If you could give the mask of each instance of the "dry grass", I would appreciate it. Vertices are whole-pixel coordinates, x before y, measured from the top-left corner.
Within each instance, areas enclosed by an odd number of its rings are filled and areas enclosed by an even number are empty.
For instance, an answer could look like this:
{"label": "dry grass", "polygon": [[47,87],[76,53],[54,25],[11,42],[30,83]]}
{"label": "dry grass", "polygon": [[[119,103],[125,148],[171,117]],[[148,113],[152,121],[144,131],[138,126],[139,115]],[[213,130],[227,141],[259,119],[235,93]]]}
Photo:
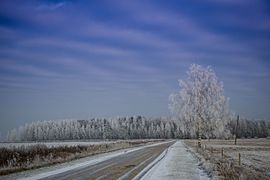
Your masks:
{"label": "dry grass", "polygon": [[62,163],[68,161],[84,157],[101,153],[109,152],[121,149],[139,146],[150,142],[155,142],[157,141],[137,140],[132,140],[128,141],[122,141],[114,143],[106,144],[100,144],[71,146],[49,147],[45,145],[22,146],[18,147],[10,148],[6,148],[4,147],[0,148],[0,175],[6,175],[15,172],[42,167],[58,163]]}
{"label": "dry grass", "polygon": [[[202,158],[204,168],[211,173],[214,179],[251,179],[253,180],[270,179],[269,172],[270,174],[270,139],[239,139],[236,146],[233,140],[202,140],[202,148],[200,149],[197,148],[197,140],[185,140],[185,142],[188,146],[192,148],[196,155]],[[241,156],[241,161],[239,166],[239,152]],[[223,150],[223,157],[222,154],[222,148]]]}

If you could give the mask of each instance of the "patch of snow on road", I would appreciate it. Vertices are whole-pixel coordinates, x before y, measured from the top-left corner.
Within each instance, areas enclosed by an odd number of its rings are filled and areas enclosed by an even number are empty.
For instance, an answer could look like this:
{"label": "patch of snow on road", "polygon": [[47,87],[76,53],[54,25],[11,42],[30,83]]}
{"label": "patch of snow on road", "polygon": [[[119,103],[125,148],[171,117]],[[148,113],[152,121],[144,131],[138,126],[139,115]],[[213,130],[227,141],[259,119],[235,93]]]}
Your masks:
{"label": "patch of snow on road", "polygon": [[210,179],[205,172],[198,167],[198,162],[196,158],[192,156],[192,154],[188,152],[186,148],[183,144],[182,141],[177,141],[176,143],[169,148],[166,156],[156,165],[145,174],[142,179],[145,180],[165,180],[163,179],[170,180],[178,179],[185,180],[206,180]]}

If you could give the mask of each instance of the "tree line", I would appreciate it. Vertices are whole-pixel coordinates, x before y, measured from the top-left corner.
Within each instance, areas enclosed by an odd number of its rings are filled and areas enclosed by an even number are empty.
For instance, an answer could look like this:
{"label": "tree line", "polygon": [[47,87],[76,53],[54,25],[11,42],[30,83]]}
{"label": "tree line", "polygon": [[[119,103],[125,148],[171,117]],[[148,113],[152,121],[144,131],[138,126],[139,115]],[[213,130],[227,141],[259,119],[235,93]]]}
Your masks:
{"label": "tree line", "polygon": [[236,135],[237,135],[238,138],[262,138],[269,137],[270,135],[270,121],[259,120],[255,121],[256,120],[240,119],[238,124],[237,126],[237,121],[230,121],[228,125],[229,131],[230,129],[231,134]]}
{"label": "tree line", "polygon": [[[179,121],[173,120],[169,117],[157,118],[148,118],[141,116],[129,116],[131,117],[103,118],[95,118],[88,120],[54,120],[33,122],[14,129],[9,132],[7,137],[7,141],[14,142],[41,141],[70,140],[107,139],[135,139],[158,138],[195,138],[198,136],[190,133],[186,134],[184,129],[180,125]],[[237,136],[242,138],[267,137],[270,135],[270,122],[262,121],[241,120],[236,132],[236,121],[230,121],[225,128],[228,129],[229,135],[225,138],[230,138],[233,134],[238,133]],[[209,138],[203,134],[202,138]],[[216,136],[212,136],[211,138],[217,138]]]}
{"label": "tree line", "polygon": [[178,125],[173,121],[168,120],[168,118],[148,118],[140,116],[130,116],[130,117],[104,118],[95,118],[88,120],[62,120],[52,121],[54,120],[33,122],[29,124],[27,123],[24,125],[14,129],[9,132],[7,136],[7,140],[11,142],[32,141],[66,140],[100,139],[134,139],[157,138],[181,138],[181,132]]}

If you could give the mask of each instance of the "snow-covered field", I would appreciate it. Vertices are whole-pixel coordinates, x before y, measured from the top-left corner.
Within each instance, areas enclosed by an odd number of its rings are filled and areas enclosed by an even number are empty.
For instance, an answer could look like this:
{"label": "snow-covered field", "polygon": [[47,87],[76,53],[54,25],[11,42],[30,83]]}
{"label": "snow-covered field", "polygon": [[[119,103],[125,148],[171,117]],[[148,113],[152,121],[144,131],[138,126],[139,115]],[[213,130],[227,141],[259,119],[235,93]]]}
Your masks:
{"label": "snow-covered field", "polygon": [[222,140],[212,140],[209,142],[205,141],[205,145],[212,147],[217,150],[223,148],[224,150],[224,154],[230,157],[236,161],[238,160],[238,155],[240,152],[241,156],[241,161],[244,165],[249,166],[256,170],[259,170],[265,172],[270,172],[270,139],[267,139],[263,138],[261,139],[240,139],[237,141],[237,145],[234,145],[234,141]]}
{"label": "snow-covered field", "polygon": [[218,142],[213,142],[213,147],[216,148],[224,148],[224,153],[236,161],[238,160],[239,152],[241,156],[241,164],[242,164],[253,169],[254,170],[259,171],[265,173],[270,173],[270,139],[239,139],[237,144],[236,146],[232,144],[230,145],[221,145],[222,141]]}
{"label": "snow-covered field", "polygon": [[23,146],[28,147],[26,146],[41,145],[46,145],[47,147],[51,147],[68,146],[86,145],[107,144],[118,142],[121,142],[119,141],[57,141],[55,142],[37,142],[13,143],[0,143],[0,148],[3,147],[10,148]]}
{"label": "snow-covered field", "polygon": [[[1,147],[10,148],[17,148],[22,146],[27,147],[27,146],[40,145],[45,145],[50,148],[52,147],[69,146],[76,146],[80,145],[83,146],[94,145],[105,144],[109,144],[123,142],[131,142],[142,141],[143,140],[112,140],[107,141],[103,140],[90,140],[88,141],[60,141],[42,142],[31,142],[13,143],[0,143],[0,149]],[[145,141],[149,142],[154,141],[158,141],[158,139],[144,139],[143,141]]]}
{"label": "snow-covered field", "polygon": [[238,159],[238,153],[242,154],[241,155],[241,160],[243,164],[251,167],[256,170],[260,170],[261,171],[270,173],[270,148],[269,150],[265,150],[263,151],[261,150],[257,151],[259,150],[237,151],[230,151],[226,153],[228,155],[236,160]]}
{"label": "snow-covered field", "polygon": [[[244,173],[247,179],[253,176],[260,176],[264,178],[266,174],[266,176],[270,177],[270,139],[264,138],[258,139],[254,138],[254,139],[237,139],[237,145],[234,145],[234,140],[203,140],[202,143],[203,148],[202,151],[205,158],[209,159],[214,158],[217,160],[228,160],[235,164],[236,168],[232,168],[233,172],[239,165],[239,153],[240,155],[240,167],[245,168],[245,172],[238,171],[240,172],[235,171],[237,175],[237,173]],[[190,146],[196,149],[197,140],[186,140],[186,143]],[[224,155],[222,159],[222,148]]]}

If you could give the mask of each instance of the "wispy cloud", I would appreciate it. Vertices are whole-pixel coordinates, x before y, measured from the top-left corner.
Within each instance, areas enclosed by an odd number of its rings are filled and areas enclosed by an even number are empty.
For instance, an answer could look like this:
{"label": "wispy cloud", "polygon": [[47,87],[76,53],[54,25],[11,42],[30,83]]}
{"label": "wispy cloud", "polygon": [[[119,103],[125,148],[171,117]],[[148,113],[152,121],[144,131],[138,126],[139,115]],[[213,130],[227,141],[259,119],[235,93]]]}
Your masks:
{"label": "wispy cloud", "polygon": [[1,66],[1,69],[4,69],[16,72],[16,73],[20,73],[25,74],[36,76],[51,77],[57,76],[58,74],[54,72],[43,69],[45,68],[40,68],[30,65],[22,65],[13,63],[9,63]]}
{"label": "wispy cloud", "polygon": [[[133,1],[120,1],[119,3],[115,3],[116,8],[119,8],[135,20],[142,23],[146,23],[149,25],[153,25],[166,30],[174,33],[181,37],[176,40],[181,42],[182,38],[186,48],[192,49],[193,48],[202,47],[206,49],[217,51],[218,50],[222,52],[254,52],[253,42],[245,42],[243,43],[237,40],[230,36],[220,33],[216,31],[212,31],[208,28],[202,25],[202,23],[198,23],[195,19],[188,16],[184,14],[179,11],[175,13],[170,12],[163,8],[157,6],[152,3],[147,2],[141,3],[143,2]],[[267,21],[263,21],[262,26],[267,28],[269,23],[264,23]],[[231,20],[234,21],[234,19],[232,16]],[[187,41],[184,40],[188,37]]]}
{"label": "wispy cloud", "polygon": [[37,46],[44,47],[61,48],[78,51],[82,51],[92,53],[107,55],[111,55],[120,56],[125,55],[132,52],[131,50],[127,50],[127,49],[104,45],[92,43],[90,42],[76,41],[67,39],[55,38],[45,37],[41,37],[43,38],[38,38],[28,39],[19,43],[21,44],[19,45],[24,46],[32,47]]}
{"label": "wispy cloud", "polygon": [[66,4],[66,2],[62,1],[64,2],[59,2],[53,3],[55,2],[47,3],[43,2],[42,4],[38,5],[37,10],[54,10],[64,7]]}

